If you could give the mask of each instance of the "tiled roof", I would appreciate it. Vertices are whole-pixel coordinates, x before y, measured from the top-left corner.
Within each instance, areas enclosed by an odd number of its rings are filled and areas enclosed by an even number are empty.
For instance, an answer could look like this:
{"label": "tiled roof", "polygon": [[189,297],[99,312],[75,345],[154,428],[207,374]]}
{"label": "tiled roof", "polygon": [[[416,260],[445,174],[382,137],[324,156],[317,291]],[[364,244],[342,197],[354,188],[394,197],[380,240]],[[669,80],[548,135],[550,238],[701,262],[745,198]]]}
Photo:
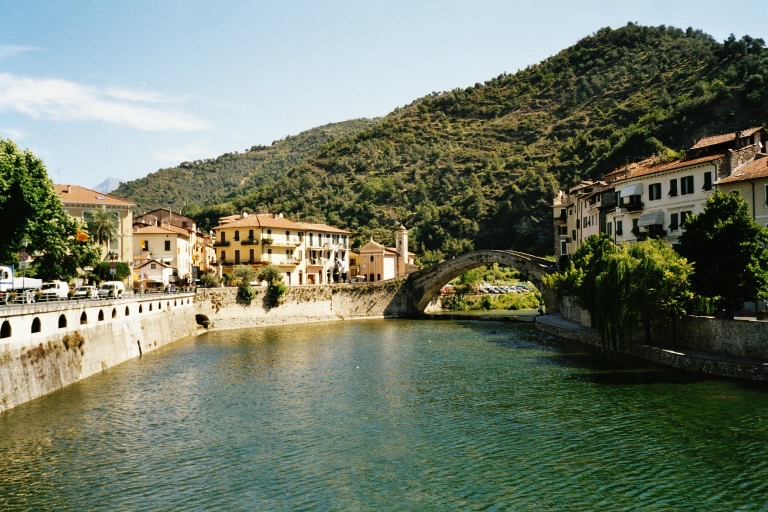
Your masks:
{"label": "tiled roof", "polygon": [[746,164],[730,175],[717,181],[717,185],[742,181],[746,181],[761,178],[768,178],[768,157],[764,156]]}
{"label": "tiled roof", "polygon": [[134,233],[141,234],[171,234],[175,235],[188,236],[186,232],[179,230],[174,230],[159,226],[147,226],[134,229]]}
{"label": "tiled roof", "polygon": [[[347,234],[352,232],[324,224],[320,223],[313,223],[295,222],[279,215],[267,214],[250,214],[244,217],[237,216],[224,217],[220,219],[220,223],[215,229],[239,227],[249,227],[274,228],[292,230],[310,230],[334,233]],[[224,220],[234,219],[227,222],[221,223]]]}
{"label": "tiled roof", "polygon": [[746,137],[750,136],[761,129],[761,127],[754,127],[737,132],[733,132],[724,134],[721,134],[703,138],[696,142],[690,149],[696,149],[719,144],[735,140],[738,132],[740,138],[741,137]]}
{"label": "tiled roof", "polygon": [[345,234],[349,234],[352,232],[350,231],[334,227],[326,224],[318,223],[307,223],[301,222],[300,224],[307,230],[321,231],[326,232]]}
{"label": "tiled roof", "polygon": [[70,204],[82,204],[105,205],[111,206],[134,207],[135,204],[119,198],[76,185],[59,184],[54,185],[56,191],[65,205]]}
{"label": "tiled roof", "polygon": [[[703,157],[686,160],[676,160],[671,162],[659,163],[654,163],[655,159],[648,159],[638,163],[630,164],[635,167],[630,167],[628,175],[615,179],[616,182],[634,178],[642,177],[658,173],[700,165],[704,163],[711,162],[724,158],[725,154],[716,154]],[[621,169],[626,172],[628,165]],[[612,174],[618,173],[618,171],[614,171]]]}

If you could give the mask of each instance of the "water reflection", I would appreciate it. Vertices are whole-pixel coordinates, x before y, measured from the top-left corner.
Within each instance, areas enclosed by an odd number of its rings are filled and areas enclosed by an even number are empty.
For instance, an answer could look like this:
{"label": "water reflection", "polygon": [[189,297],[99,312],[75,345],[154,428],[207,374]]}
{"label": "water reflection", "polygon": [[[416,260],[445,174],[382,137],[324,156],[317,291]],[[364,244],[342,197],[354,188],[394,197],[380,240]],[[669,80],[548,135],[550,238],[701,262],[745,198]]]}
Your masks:
{"label": "water reflection", "polygon": [[765,387],[697,376],[621,359],[608,358],[593,349],[555,339],[527,325],[477,322],[371,321],[210,333],[150,354],[0,416],[0,510],[176,510],[187,509],[280,510],[450,510],[454,509],[573,510],[706,510],[760,509],[765,507],[768,456]]}

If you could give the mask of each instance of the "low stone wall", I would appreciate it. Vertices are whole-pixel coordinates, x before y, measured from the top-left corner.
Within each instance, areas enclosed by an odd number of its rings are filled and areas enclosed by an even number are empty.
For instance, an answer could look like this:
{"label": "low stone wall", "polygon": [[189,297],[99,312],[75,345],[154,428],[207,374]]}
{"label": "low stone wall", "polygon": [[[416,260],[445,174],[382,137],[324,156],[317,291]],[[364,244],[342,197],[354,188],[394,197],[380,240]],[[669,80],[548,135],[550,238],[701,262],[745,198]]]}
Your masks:
{"label": "low stone wall", "polygon": [[4,337],[0,339],[0,412],[66,386],[145,353],[193,334],[196,329],[192,294],[119,300],[115,301],[66,302],[0,309],[0,322],[5,328]]}
{"label": "low stone wall", "polygon": [[687,316],[677,321],[675,328],[677,346],[708,352],[733,356],[768,360],[768,322],[764,321],[738,320],[728,320],[716,318]]}
{"label": "low stone wall", "polygon": [[288,287],[278,306],[269,308],[266,304],[266,287],[254,287],[255,298],[248,304],[237,297],[237,288],[232,287],[224,288],[198,289],[195,299],[195,313],[204,316],[209,322],[209,329],[231,329],[292,323],[300,323],[403,315],[407,311],[408,301],[402,289],[403,280],[392,280],[375,283],[365,284],[312,285]]}

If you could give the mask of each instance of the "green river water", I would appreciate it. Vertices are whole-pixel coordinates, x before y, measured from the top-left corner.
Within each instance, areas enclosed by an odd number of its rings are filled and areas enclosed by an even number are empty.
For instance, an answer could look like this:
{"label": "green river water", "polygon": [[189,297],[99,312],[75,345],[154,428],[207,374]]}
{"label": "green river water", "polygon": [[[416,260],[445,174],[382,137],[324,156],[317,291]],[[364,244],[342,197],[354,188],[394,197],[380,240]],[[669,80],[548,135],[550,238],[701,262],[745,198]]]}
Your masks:
{"label": "green river water", "polygon": [[608,358],[591,348],[545,336],[529,324],[496,322],[373,320],[206,333],[149,354],[0,415],[0,510],[203,510],[296,511],[594,510],[695,511],[768,510],[768,386],[673,371],[640,362]]}

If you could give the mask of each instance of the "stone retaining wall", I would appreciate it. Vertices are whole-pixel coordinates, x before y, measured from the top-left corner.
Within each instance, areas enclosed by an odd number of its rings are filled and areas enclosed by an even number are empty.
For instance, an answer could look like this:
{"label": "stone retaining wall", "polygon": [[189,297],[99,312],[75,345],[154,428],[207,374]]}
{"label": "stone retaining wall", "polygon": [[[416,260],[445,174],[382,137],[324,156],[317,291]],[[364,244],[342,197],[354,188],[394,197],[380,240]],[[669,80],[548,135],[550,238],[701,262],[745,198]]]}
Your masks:
{"label": "stone retaining wall", "polygon": [[191,294],[180,294],[175,296],[147,297],[114,301],[66,302],[0,310],[0,322],[10,330],[10,335],[0,338],[0,412],[66,386],[157,348],[179,340],[194,333],[196,328]]}
{"label": "stone retaining wall", "polygon": [[300,323],[391,316],[397,316],[406,313],[408,303],[407,298],[402,291],[402,280],[392,280],[375,283],[363,284],[316,285],[288,287],[278,306],[269,308],[266,303],[266,287],[254,287],[255,298],[248,304],[237,297],[237,287],[221,288],[199,289],[195,298],[195,313],[208,319],[210,329],[231,329],[291,323]]}

